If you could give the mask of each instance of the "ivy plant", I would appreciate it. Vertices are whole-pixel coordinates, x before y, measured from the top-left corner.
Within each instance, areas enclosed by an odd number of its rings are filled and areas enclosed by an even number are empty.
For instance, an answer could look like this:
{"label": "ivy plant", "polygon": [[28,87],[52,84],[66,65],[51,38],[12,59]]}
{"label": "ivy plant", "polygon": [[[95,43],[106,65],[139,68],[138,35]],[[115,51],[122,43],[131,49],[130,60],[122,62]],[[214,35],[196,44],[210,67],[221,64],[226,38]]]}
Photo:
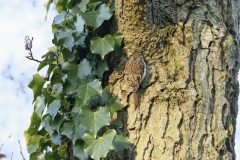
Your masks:
{"label": "ivy plant", "polygon": [[[54,36],[52,41],[54,46],[49,48],[49,50],[44,56],[42,61],[34,59],[31,51],[33,39],[25,38],[25,47],[29,52],[28,59],[40,62],[37,71],[47,68],[45,77],[38,74],[33,75],[33,78],[28,87],[32,89],[34,97],[33,99],[34,109],[31,119],[31,123],[28,129],[24,133],[26,140],[27,149],[30,155],[30,160],[54,159],[77,159],[81,160],[88,159],[99,159],[107,156],[110,151],[118,152],[128,147],[129,143],[128,139],[121,134],[121,131],[114,129],[115,127],[110,124],[110,120],[114,113],[123,108],[120,102],[109,94],[103,83],[104,73],[109,70],[106,55],[117,53],[120,48],[123,37],[121,33],[110,34],[103,26],[109,22],[112,15],[113,11],[109,4],[105,4],[99,0],[59,0],[55,2],[56,8],[59,13],[54,19],[52,25],[52,29]],[[45,5],[48,10],[52,0],[50,0]]]}

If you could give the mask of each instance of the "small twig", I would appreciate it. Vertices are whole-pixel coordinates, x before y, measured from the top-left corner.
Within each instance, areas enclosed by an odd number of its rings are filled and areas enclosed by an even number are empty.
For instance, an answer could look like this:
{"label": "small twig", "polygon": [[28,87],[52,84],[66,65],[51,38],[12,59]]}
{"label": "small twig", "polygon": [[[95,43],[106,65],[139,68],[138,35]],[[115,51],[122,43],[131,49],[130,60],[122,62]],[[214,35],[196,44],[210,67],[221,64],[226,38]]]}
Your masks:
{"label": "small twig", "polygon": [[0,150],[1,151],[4,145],[8,140],[9,139],[11,138],[12,134],[10,135],[9,136],[3,144],[1,145]]}
{"label": "small twig", "polygon": [[33,55],[32,50],[31,52],[32,46],[33,36],[32,39],[29,39],[29,36],[25,36],[25,42],[24,40],[25,46],[25,50],[28,50],[29,51],[28,55],[29,53],[29,56],[25,56],[27,59],[35,61],[39,63],[51,65],[57,65],[55,64],[43,62],[34,58]]}
{"label": "small twig", "polygon": [[13,152],[11,154],[11,160],[12,160]]}
{"label": "small twig", "polygon": [[18,140],[18,141],[20,148],[20,153],[23,159],[24,160],[26,160],[23,154],[22,149],[20,142],[20,140]]}

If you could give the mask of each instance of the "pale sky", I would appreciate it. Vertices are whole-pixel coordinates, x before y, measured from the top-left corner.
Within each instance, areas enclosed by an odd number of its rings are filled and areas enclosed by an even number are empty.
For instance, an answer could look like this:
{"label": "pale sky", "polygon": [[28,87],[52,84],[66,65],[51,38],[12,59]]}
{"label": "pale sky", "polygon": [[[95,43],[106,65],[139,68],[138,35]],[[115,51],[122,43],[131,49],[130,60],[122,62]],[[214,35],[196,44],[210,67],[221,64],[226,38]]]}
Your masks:
{"label": "pale sky", "polygon": [[[52,46],[52,42],[51,23],[56,12],[53,4],[50,8],[47,21],[44,20],[46,11],[43,5],[47,0],[43,0],[40,2],[36,0],[0,0],[0,79],[0,150],[3,143],[1,152],[8,157],[3,160],[10,160],[12,155],[12,160],[18,160],[22,159],[18,142],[20,140],[25,158],[28,159],[29,156],[26,150],[25,139],[22,133],[29,127],[30,121],[30,117],[33,110],[32,99],[33,101],[33,93],[27,86],[32,79],[32,75],[35,74],[38,64],[25,58],[27,52],[24,47],[24,37],[27,35],[31,37],[34,37],[32,50],[35,58],[41,59],[41,55],[47,53],[47,48]],[[240,115],[238,118],[238,122],[236,138],[236,148],[237,160],[240,160]],[[39,73],[44,76],[44,72]],[[12,136],[8,139],[11,134]]]}

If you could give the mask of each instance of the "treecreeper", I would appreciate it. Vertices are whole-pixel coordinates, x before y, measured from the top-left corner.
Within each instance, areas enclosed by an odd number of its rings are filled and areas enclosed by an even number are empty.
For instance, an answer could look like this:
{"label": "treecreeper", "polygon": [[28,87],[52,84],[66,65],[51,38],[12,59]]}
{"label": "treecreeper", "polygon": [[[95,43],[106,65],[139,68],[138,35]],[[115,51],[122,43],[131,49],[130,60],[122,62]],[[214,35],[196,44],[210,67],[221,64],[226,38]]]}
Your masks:
{"label": "treecreeper", "polygon": [[139,50],[135,50],[133,54],[130,57],[126,63],[124,71],[123,71],[125,78],[130,86],[131,87],[133,96],[134,102],[135,107],[139,107],[138,93],[138,89],[140,85],[141,81],[142,82],[146,75],[146,64],[144,61],[143,57],[140,52]]}

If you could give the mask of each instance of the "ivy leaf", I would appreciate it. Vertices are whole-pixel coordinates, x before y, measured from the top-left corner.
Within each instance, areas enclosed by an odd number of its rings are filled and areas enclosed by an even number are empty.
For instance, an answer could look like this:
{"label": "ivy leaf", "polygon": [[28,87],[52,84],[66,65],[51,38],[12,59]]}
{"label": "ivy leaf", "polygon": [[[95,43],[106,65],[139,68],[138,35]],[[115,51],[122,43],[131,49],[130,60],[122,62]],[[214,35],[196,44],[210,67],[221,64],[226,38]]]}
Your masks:
{"label": "ivy leaf", "polygon": [[117,99],[113,98],[112,97],[109,101],[108,99],[106,106],[109,107],[109,112],[110,110],[111,114],[115,113],[116,111],[123,108],[124,107]]}
{"label": "ivy leaf", "polygon": [[78,73],[78,66],[76,62],[70,62],[68,61],[62,64],[62,68],[63,70],[67,70],[69,74],[70,79],[73,79],[77,77]]}
{"label": "ivy leaf", "polygon": [[62,83],[57,83],[55,84],[54,84],[52,89],[54,93],[58,95],[59,94],[61,93],[63,88]]}
{"label": "ivy leaf", "polygon": [[103,60],[99,60],[98,63],[97,69],[92,73],[95,75],[97,75],[101,80],[103,77],[104,72],[109,70],[109,68],[106,60],[105,59]]}
{"label": "ivy leaf", "polygon": [[41,95],[42,93],[42,89],[45,82],[44,78],[39,75],[40,74],[35,74],[34,76],[33,74],[33,79],[28,85],[28,87],[32,89],[34,94],[34,100],[32,101],[35,101],[37,97]]}
{"label": "ivy leaf", "polygon": [[56,145],[61,145],[60,138],[60,134],[56,131],[54,131],[51,138],[52,142]]}
{"label": "ivy leaf", "polygon": [[47,19],[47,15],[49,10],[49,8],[52,2],[52,0],[47,0],[49,1],[45,3],[44,6],[46,8],[46,12],[45,21]]}
{"label": "ivy leaf", "polygon": [[112,143],[113,139],[116,134],[116,131],[112,129],[106,131],[103,136],[98,138],[95,141],[95,139],[91,133],[86,133],[83,138],[86,143],[86,145],[84,147],[87,152],[89,152],[90,155],[92,159],[99,160],[101,158],[102,158],[106,157],[109,150],[114,149],[114,147]]}
{"label": "ivy leaf", "polygon": [[105,104],[109,98],[110,96],[106,88],[106,87],[103,89],[102,96],[98,96],[97,99],[97,100],[101,105],[105,105]]}
{"label": "ivy leaf", "polygon": [[114,33],[113,38],[116,45],[121,46],[122,41],[123,39],[123,34],[121,33]]}
{"label": "ivy leaf", "polygon": [[79,108],[83,106],[84,104],[83,100],[80,98],[76,96],[75,98],[76,100],[77,107],[79,107]]}
{"label": "ivy leaf", "polygon": [[114,50],[114,43],[115,45],[113,38],[112,39],[111,35],[107,35],[103,38],[102,38],[98,36],[97,37],[93,37],[90,42],[91,42],[90,47],[91,52],[94,53],[100,54],[102,58],[103,59],[106,54]]}
{"label": "ivy leaf", "polygon": [[130,143],[127,137],[125,137],[121,135],[116,135],[113,141],[114,149],[114,151],[118,152],[124,149],[125,148],[129,148],[127,147],[131,144]]}
{"label": "ivy leaf", "polygon": [[86,44],[84,43],[85,39],[88,34],[87,30],[86,32],[78,33],[74,33],[75,35],[75,45],[80,45],[83,49]]}
{"label": "ivy leaf", "polygon": [[[56,153],[58,154],[60,158],[58,159],[67,159],[67,151],[66,153],[67,148],[67,144],[64,144],[64,141],[63,143],[58,149]],[[56,159],[56,158],[55,157],[55,159]]]}
{"label": "ivy leaf", "polygon": [[36,152],[36,151],[39,147],[40,140],[42,139],[42,136],[38,135],[34,135],[32,136],[29,134],[28,133],[26,130],[24,133],[24,136],[26,140],[27,149],[29,154],[34,153],[32,152]]}
{"label": "ivy leaf", "polygon": [[63,83],[61,82],[66,80],[65,79],[67,78],[67,76],[60,68],[56,67],[55,67],[53,71],[53,74],[51,78],[51,83],[52,85],[59,82],[59,83]]}
{"label": "ivy leaf", "polygon": [[84,126],[86,126],[94,135],[94,137],[96,137],[98,130],[104,126],[109,124],[110,116],[110,114],[106,107],[100,107],[97,111],[93,112],[88,108],[86,107],[82,107],[79,116],[80,120]]}
{"label": "ivy leaf", "polygon": [[80,78],[84,78],[91,73],[91,69],[92,69],[91,65],[90,65],[88,60],[85,58],[80,62],[80,63],[78,67],[78,77]]}
{"label": "ivy leaf", "polygon": [[79,5],[78,5],[80,9],[83,13],[86,11],[86,6],[89,2],[89,0],[83,0],[82,3],[81,1]]}
{"label": "ivy leaf", "polygon": [[83,19],[82,19],[81,15],[77,14],[77,18],[75,23],[74,21],[75,28],[76,26],[76,31],[79,33],[83,32],[84,27],[84,23],[85,24]]}
{"label": "ivy leaf", "polygon": [[69,34],[69,36],[62,39],[63,43],[63,45],[64,47],[69,49],[70,51],[74,45],[74,39],[71,34],[70,36]]}
{"label": "ivy leaf", "polygon": [[59,129],[61,125],[64,120],[64,116],[62,115],[57,115],[54,119],[54,121],[49,114],[47,114],[43,116],[42,119],[42,125],[49,134],[53,133],[52,132],[52,130],[57,130],[55,131],[59,132]]}
{"label": "ivy leaf", "polygon": [[87,152],[84,151],[84,141],[82,140],[77,140],[73,146],[73,155],[79,159],[82,160],[87,160],[89,156],[88,156]]}
{"label": "ivy leaf", "polygon": [[62,11],[61,13],[54,18],[53,25],[60,25],[64,20],[67,13],[66,11]]}
{"label": "ivy leaf", "polygon": [[30,160],[45,160],[44,155],[45,157],[45,154],[41,152],[35,152],[30,155]]}
{"label": "ivy leaf", "polygon": [[60,101],[58,100],[54,100],[49,106],[47,112],[48,113],[52,116],[52,118],[53,120],[56,115],[58,111],[58,109],[59,109],[61,105],[60,106]]}
{"label": "ivy leaf", "polygon": [[[75,56],[75,54],[71,51],[68,49],[64,48],[62,51],[62,53],[64,61],[69,61],[67,60],[71,61],[74,60]],[[74,58],[73,59],[73,57],[74,57]]]}
{"label": "ivy leaf", "polygon": [[75,31],[71,29],[61,29],[57,32],[56,36],[57,40],[58,40],[65,38],[70,37],[70,35]]}
{"label": "ivy leaf", "polygon": [[123,34],[121,33],[115,33],[113,36],[114,41],[115,43],[114,47],[114,51],[113,51],[115,55],[120,56],[121,54],[121,46],[123,38]]}
{"label": "ivy leaf", "polygon": [[65,118],[65,116],[63,115],[56,115],[56,116],[53,121],[51,118],[47,120],[49,120],[49,125],[52,129],[57,131],[58,133],[59,131],[59,129],[61,125]]}
{"label": "ivy leaf", "polygon": [[102,24],[104,20],[109,20],[111,18],[112,14],[110,10],[109,5],[105,4],[102,4],[97,10],[98,11],[91,11],[83,13],[82,14],[83,19],[85,20],[87,25],[94,27],[95,29],[99,27]]}
{"label": "ivy leaf", "polygon": [[72,80],[70,80],[66,81],[63,85],[63,90],[68,94],[72,94],[76,91],[74,91],[75,87],[75,82],[73,78]]}
{"label": "ivy leaf", "polygon": [[78,66],[75,62],[66,62],[62,64],[62,69],[69,71],[69,77],[72,79],[77,77],[78,76],[80,78],[84,78],[91,73],[91,69],[92,69],[91,65],[90,65],[88,60],[86,58],[82,60]]}
{"label": "ivy leaf", "polygon": [[34,111],[40,116],[41,116],[45,108],[45,101],[44,103],[45,97],[43,96],[38,96],[34,105]]}
{"label": "ivy leaf", "polygon": [[82,139],[82,137],[86,131],[86,127],[85,127],[81,125],[79,125],[71,121],[67,121],[65,122],[64,122],[60,129],[60,133],[63,135],[65,135],[72,140],[73,144],[75,144],[75,141],[78,139]]}
{"label": "ivy leaf", "polygon": [[78,78],[77,83],[78,88],[77,89],[76,88],[78,97],[82,99],[85,104],[92,96],[98,95],[101,95],[102,93],[101,81],[100,81],[96,79],[93,82],[87,83],[83,80],[79,79]]}
{"label": "ivy leaf", "polygon": [[53,57],[53,53],[54,52],[50,51],[46,53],[45,58],[42,62],[43,62],[45,63],[40,63],[38,67],[37,71],[39,71],[47,65],[51,63],[54,63],[55,65],[56,61],[57,60]]}
{"label": "ivy leaf", "polygon": [[33,112],[33,113],[30,119],[31,119],[31,123],[27,131],[30,135],[38,134],[37,133],[41,123],[41,118],[39,114],[35,112]]}
{"label": "ivy leaf", "polygon": [[48,114],[47,114],[43,116],[42,119],[42,125],[49,134],[52,132],[52,128],[49,123],[50,123],[51,119],[52,120],[50,115]]}

